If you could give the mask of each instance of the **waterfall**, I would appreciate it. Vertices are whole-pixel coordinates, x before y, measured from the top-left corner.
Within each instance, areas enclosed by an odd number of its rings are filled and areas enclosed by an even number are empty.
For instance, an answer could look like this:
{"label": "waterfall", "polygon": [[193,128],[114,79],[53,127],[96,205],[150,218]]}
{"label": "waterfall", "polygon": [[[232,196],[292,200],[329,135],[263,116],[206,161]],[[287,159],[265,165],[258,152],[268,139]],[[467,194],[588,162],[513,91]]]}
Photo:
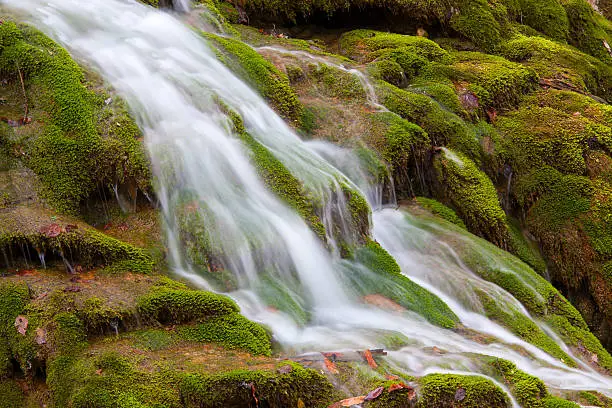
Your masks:
{"label": "waterfall", "polygon": [[[223,267],[232,273],[237,288],[230,292],[246,316],[269,326],[282,346],[305,352],[344,349],[363,349],[380,345],[380,333],[397,333],[409,340],[403,348],[389,353],[388,359],[400,370],[417,376],[433,372],[466,372],[484,374],[476,356],[496,356],[513,361],[520,369],[537,376],[552,388],[596,390],[612,396],[612,380],[585,366],[572,368],[488,319],[475,293],[480,290],[498,301],[501,307],[531,318],[521,303],[506,291],[474,274],[444,241],[420,227],[404,212],[384,207],[375,187],[369,186],[354,157],[344,150],[320,143],[304,143],[258,95],[220,63],[205,41],[177,18],[131,0],[0,0],[20,12],[73,53],[98,69],[107,81],[126,99],[144,135],[156,177],[156,187],[166,225],[170,259],[176,271],[204,288],[215,288],[184,256],[185,248],[181,247],[181,227],[184,214],[206,226],[204,233],[222,256]],[[343,184],[362,191],[374,208],[373,235],[396,259],[405,275],[446,302],[465,327],[494,336],[496,340],[483,344],[460,333],[433,325],[416,312],[394,313],[362,303],[349,279],[373,273],[356,261],[344,260],[328,248],[296,212],[272,193],[259,176],[250,152],[235,133],[228,115],[219,106],[219,100],[241,115],[248,133],[286,166],[325,209],[340,194]],[[272,282],[310,317],[303,325],[290,314],[269,309],[262,291],[265,282]],[[346,205],[336,201],[342,221],[346,221]],[[432,347],[448,351],[444,354],[430,352]],[[328,231],[328,238],[333,245],[334,235]],[[514,345],[529,351],[521,354]],[[323,223],[330,227],[323,211]]]}

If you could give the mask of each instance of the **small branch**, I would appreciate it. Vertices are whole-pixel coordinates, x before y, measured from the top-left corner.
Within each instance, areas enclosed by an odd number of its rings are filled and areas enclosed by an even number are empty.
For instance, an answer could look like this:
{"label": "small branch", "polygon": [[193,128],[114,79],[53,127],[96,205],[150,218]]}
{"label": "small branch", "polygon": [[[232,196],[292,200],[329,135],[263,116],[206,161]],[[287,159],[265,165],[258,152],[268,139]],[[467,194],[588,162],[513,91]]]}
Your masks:
{"label": "small branch", "polygon": [[24,123],[27,121],[28,117],[29,110],[28,105],[28,101],[25,86],[23,75],[21,71],[18,63],[16,61],[16,64],[20,79],[24,98],[24,106],[25,110],[23,119]]}

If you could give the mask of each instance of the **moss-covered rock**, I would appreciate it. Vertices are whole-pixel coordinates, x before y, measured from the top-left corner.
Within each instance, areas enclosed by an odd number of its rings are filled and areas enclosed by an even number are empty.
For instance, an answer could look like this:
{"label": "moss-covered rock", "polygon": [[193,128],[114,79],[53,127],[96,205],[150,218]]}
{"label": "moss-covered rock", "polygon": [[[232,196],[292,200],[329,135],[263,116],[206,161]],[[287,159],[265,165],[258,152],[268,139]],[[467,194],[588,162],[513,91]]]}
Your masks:
{"label": "moss-covered rock", "polygon": [[237,74],[253,85],[264,97],[268,99],[282,116],[291,121],[299,122],[301,116],[302,106],[290,85],[287,76],[264,58],[248,45],[238,40],[206,33],[205,37],[220,51],[219,57],[230,69],[237,70]]}
{"label": "moss-covered rock", "polygon": [[[59,210],[75,213],[80,202],[86,198],[99,186],[130,182],[143,189],[148,188],[149,171],[145,155],[139,142],[140,132],[123,108],[105,107],[104,101],[108,96],[100,92],[94,93],[86,87],[84,72],[71,58],[68,52],[44,35],[29,26],[17,26],[13,21],[6,21],[0,28],[0,72],[11,81],[18,81],[23,77],[28,99],[33,102],[33,109],[29,112],[31,123],[24,128],[25,132],[10,132],[2,137],[1,144],[8,144],[23,152],[19,158],[36,173],[42,183],[42,194]],[[110,126],[103,125],[110,117],[116,125]]]}
{"label": "moss-covered rock", "polygon": [[365,246],[358,248],[355,252],[355,259],[368,269],[367,273],[359,270],[351,272],[350,278],[352,285],[361,296],[376,295],[382,295],[403,307],[419,314],[429,321],[441,327],[452,328],[459,322],[458,318],[444,302],[435,295],[418,285],[402,274],[399,266],[392,256],[388,253],[376,242],[370,241]]}
{"label": "moss-covered rock", "polygon": [[483,377],[445,374],[431,374],[419,379],[419,383],[421,387],[417,407],[454,407],[458,406],[463,407],[506,407],[508,403],[507,395],[494,383],[490,380]]}
{"label": "moss-covered rock", "polygon": [[301,405],[308,406],[326,406],[333,402],[335,393],[332,386],[325,377],[313,370],[307,370],[296,364],[288,363],[282,363],[291,368],[287,374],[246,371],[238,371],[205,377],[197,375],[186,375],[180,385],[181,397],[187,407],[213,407],[224,406],[229,407],[248,406],[256,397],[259,403],[271,407],[297,406]]}
{"label": "moss-covered rock", "polygon": [[445,196],[457,210],[470,231],[484,237],[502,248],[508,248],[508,234],[505,214],[499,203],[497,193],[489,178],[476,167],[473,162],[463,155],[449,150],[444,150],[436,159],[434,166],[439,181],[443,188]]}
{"label": "moss-covered rock", "polygon": [[418,204],[433,214],[438,216],[462,228],[467,229],[464,222],[457,215],[454,210],[437,201],[436,200],[424,197],[417,197],[416,200]]}

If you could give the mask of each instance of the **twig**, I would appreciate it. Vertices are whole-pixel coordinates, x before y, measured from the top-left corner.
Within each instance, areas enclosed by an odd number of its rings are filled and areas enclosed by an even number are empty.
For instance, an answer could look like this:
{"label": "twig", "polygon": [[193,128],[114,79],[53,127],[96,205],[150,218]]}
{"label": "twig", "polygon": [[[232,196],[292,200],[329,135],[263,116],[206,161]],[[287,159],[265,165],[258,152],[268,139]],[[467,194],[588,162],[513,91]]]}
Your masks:
{"label": "twig", "polygon": [[23,93],[24,97],[24,105],[25,109],[24,118],[24,123],[25,123],[28,117],[29,110],[28,105],[28,101],[25,86],[23,75],[20,69],[18,62],[16,62],[16,64],[20,79]]}

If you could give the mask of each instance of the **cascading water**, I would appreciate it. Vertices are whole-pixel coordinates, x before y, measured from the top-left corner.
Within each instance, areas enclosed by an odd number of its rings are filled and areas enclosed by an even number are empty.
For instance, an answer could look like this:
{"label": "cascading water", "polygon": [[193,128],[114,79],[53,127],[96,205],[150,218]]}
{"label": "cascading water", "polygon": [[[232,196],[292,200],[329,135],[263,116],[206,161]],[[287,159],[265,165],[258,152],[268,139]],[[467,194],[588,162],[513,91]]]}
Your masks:
{"label": "cascading water", "polygon": [[[206,288],[212,287],[184,258],[181,246],[181,214],[187,213],[206,224],[205,234],[219,251],[225,268],[233,273],[238,289],[228,294],[239,302],[244,314],[271,327],[278,341],[289,349],[306,352],[347,348],[361,349],[380,345],[380,333],[398,332],[408,340],[402,349],[390,352],[388,358],[399,370],[419,376],[431,372],[482,372],[477,356],[496,356],[513,361],[521,369],[541,378],[550,388],[597,390],[612,397],[612,380],[583,364],[573,369],[487,318],[475,292],[484,292],[503,307],[530,318],[524,307],[506,291],[477,276],[457,258],[450,246],[418,226],[404,212],[382,207],[381,199],[368,193],[375,208],[373,236],[395,257],[405,274],[446,302],[465,327],[494,336],[495,340],[484,345],[459,333],[436,326],[414,312],[395,313],[361,303],[349,281],[372,273],[361,263],[345,260],[329,251],[298,214],[268,190],[254,168],[248,151],[238,138],[227,115],[219,107],[219,100],[241,115],[249,134],[263,145],[289,169],[325,208],[340,195],[343,184],[366,191],[373,190],[347,151],[320,143],[304,143],[260,97],[217,60],[205,41],[176,18],[131,0],[0,0],[0,2],[29,16],[38,26],[92,65],[126,98],[144,134],[157,178],[157,190],[167,225],[167,244],[176,270]],[[269,309],[262,293],[264,278],[280,287],[296,306],[309,315],[306,325],[297,324],[295,316]],[[345,214],[344,205],[336,200],[336,213]],[[430,352],[432,347],[447,350],[446,354]],[[333,245],[334,235],[328,231],[328,239]],[[510,344],[528,351],[524,354]]]}

